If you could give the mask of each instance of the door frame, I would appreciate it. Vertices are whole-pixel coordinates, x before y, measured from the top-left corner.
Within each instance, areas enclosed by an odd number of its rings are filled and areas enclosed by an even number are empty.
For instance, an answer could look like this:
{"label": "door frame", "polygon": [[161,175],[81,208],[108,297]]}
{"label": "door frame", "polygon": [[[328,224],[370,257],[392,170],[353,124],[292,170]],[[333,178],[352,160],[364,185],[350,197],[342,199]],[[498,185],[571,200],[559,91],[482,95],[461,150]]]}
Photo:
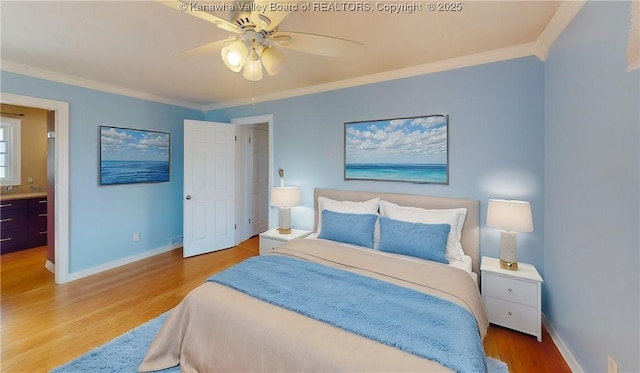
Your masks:
{"label": "door frame", "polygon": [[69,103],[67,102],[1,92],[0,103],[50,110],[55,112],[55,179],[54,206],[54,218],[55,260],[54,273],[56,284],[62,284],[69,281],[69,167]]}
{"label": "door frame", "polygon": [[[231,119],[230,123],[236,125],[242,125],[267,124],[268,132],[268,141],[269,153],[268,160],[269,166],[268,179],[268,183],[270,190],[273,186],[272,176],[273,174],[273,114],[265,114],[256,116],[233,118]],[[268,227],[271,227],[272,217],[272,211],[270,201],[271,196],[269,192],[268,201]],[[246,180],[243,180],[243,185],[236,185],[236,190],[242,190],[242,198],[246,198]],[[240,230],[236,230],[236,245],[241,241],[240,234]],[[242,216],[236,215],[236,222],[240,217],[244,218],[244,211]],[[243,166],[246,166],[246,161]],[[243,168],[242,172],[246,171]]]}

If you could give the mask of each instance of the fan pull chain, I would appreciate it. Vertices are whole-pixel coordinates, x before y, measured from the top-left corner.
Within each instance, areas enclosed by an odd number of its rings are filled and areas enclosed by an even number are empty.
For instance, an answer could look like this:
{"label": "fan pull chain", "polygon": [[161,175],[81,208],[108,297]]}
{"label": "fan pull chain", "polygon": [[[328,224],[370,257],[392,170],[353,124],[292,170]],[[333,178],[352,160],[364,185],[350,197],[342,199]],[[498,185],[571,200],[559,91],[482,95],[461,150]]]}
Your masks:
{"label": "fan pull chain", "polygon": [[[256,72],[254,68],[253,72],[252,87],[252,105],[255,105],[255,92],[256,82],[255,78]],[[257,52],[255,48],[255,37],[252,41],[252,52],[256,54],[257,54]]]}

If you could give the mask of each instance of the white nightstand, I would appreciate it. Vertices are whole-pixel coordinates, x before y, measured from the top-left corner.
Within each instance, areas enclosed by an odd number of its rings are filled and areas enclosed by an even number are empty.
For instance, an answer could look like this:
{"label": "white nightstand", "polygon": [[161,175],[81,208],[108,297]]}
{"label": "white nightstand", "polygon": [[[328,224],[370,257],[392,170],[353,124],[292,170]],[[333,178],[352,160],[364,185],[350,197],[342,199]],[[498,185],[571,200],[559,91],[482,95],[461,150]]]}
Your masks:
{"label": "white nightstand", "polygon": [[530,264],[518,262],[518,271],[501,269],[498,259],[483,256],[481,264],[481,280],[482,298],[490,323],[506,327],[536,336],[538,341],[542,341],[541,322],[541,283],[544,281],[534,266]]}
{"label": "white nightstand", "polygon": [[274,228],[260,234],[259,237],[259,249],[260,255],[264,255],[271,250],[288,242],[296,238],[302,238],[306,236],[312,232],[303,230],[296,229],[292,229],[290,234],[280,234],[276,228]]}

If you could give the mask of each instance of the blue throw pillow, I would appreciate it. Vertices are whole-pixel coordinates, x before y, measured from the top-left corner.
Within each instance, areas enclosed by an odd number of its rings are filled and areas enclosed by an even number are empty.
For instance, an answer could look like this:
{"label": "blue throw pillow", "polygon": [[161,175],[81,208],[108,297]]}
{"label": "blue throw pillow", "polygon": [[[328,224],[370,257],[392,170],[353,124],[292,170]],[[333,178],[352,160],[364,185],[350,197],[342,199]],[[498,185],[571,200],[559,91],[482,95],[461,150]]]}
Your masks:
{"label": "blue throw pillow", "polygon": [[373,248],[373,237],[375,225],[378,218],[377,214],[366,214],[340,213],[324,209],[322,212],[322,226],[318,238],[353,244],[370,248]]}
{"label": "blue throw pillow", "polygon": [[449,262],[446,256],[446,246],[448,237],[451,227],[449,224],[432,224],[414,223],[396,220],[384,217],[380,217],[381,241],[380,239],[379,250],[394,253],[402,254],[443,263],[448,264]]}

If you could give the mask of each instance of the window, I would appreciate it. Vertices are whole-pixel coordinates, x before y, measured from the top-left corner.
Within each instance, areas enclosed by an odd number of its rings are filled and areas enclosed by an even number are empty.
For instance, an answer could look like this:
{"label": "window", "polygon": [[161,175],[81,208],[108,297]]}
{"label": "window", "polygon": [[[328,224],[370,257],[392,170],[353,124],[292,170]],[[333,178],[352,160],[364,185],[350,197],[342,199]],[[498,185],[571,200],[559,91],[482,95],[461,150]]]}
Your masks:
{"label": "window", "polygon": [[11,118],[1,117],[0,126],[0,183],[5,186],[21,185],[21,174],[20,176],[21,164],[20,158],[21,152],[20,140],[21,138],[21,120]]}

